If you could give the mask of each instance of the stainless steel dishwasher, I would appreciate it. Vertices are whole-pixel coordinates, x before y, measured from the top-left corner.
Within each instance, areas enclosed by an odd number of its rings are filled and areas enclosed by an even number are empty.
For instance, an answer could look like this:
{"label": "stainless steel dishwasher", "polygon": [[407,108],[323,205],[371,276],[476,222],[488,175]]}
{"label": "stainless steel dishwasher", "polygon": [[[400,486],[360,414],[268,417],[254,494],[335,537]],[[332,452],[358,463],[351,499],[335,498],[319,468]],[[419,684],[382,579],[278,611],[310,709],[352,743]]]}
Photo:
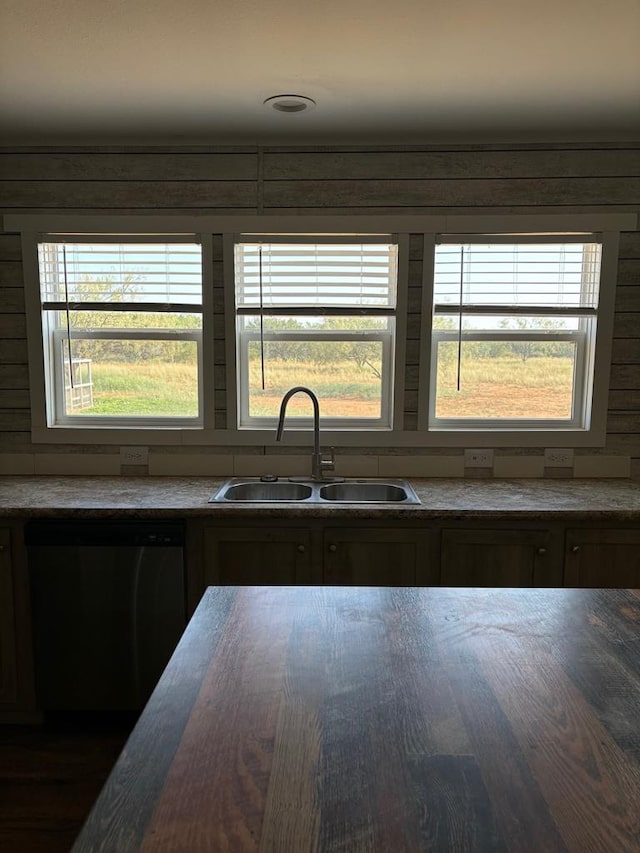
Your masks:
{"label": "stainless steel dishwasher", "polygon": [[25,535],[28,551],[31,592],[36,690],[38,703],[44,711],[126,711],[142,709],[157,682],[187,623],[184,560],[184,527],[180,522],[42,520],[28,522]]}

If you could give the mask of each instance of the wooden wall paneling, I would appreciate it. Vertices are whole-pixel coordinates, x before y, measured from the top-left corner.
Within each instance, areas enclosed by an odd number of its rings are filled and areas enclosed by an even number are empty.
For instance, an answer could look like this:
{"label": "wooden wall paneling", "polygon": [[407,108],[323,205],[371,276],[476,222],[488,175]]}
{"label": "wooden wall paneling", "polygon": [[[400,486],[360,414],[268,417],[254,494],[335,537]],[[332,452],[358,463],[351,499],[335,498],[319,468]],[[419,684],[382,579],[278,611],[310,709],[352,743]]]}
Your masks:
{"label": "wooden wall paneling", "polygon": [[616,313],[614,321],[614,338],[636,338],[640,336],[640,313],[636,312],[629,312],[627,313]]}
{"label": "wooden wall paneling", "polygon": [[605,449],[606,452],[640,458],[640,434],[634,433],[609,433],[606,440]]}
{"label": "wooden wall paneling", "polygon": [[2,261],[0,264],[0,287],[6,287],[23,288],[23,274],[21,261]]}
{"label": "wooden wall paneling", "polygon": [[[405,414],[413,415],[417,413],[418,409],[418,394],[417,390],[405,389]],[[406,421],[405,426],[406,428]]]}
{"label": "wooden wall paneling", "polygon": [[151,151],[139,152],[124,151],[99,153],[85,152],[70,152],[28,153],[18,152],[0,153],[0,180],[39,181],[147,181],[166,182],[168,178],[173,181],[255,181],[257,177],[257,154],[253,152],[221,152],[171,153]]}
{"label": "wooden wall paneling", "polygon": [[626,285],[631,284],[640,284],[640,258],[636,259],[622,259],[619,261],[617,279],[618,284]]}
{"label": "wooden wall paneling", "polygon": [[[428,213],[487,213],[637,211],[640,194],[640,145],[631,143],[534,145],[356,146],[317,147],[271,146],[264,149],[262,172],[258,170],[259,151],[253,146],[214,149],[167,147],[160,149],[71,148],[0,150],[0,192],[3,206],[15,212],[79,212],[238,213],[257,212],[262,192],[265,213]],[[621,234],[607,450],[640,458],[640,437],[633,432],[638,426],[640,378],[640,231]],[[0,234],[0,407],[3,445],[31,450],[26,401],[28,382],[20,240],[16,234]],[[422,236],[410,236],[405,424],[415,426],[422,277]],[[224,303],[220,236],[214,239],[214,302],[217,335],[221,336]],[[216,426],[226,426],[224,345],[215,350]]]}
{"label": "wooden wall paneling", "polygon": [[640,283],[637,285],[618,285],[616,289],[615,304],[615,308],[616,312],[636,311],[640,311]]}
{"label": "wooden wall paneling", "polygon": [[[1,440],[2,452],[7,453],[11,452],[18,453],[32,453],[34,448],[31,442],[31,435],[29,429],[21,432],[11,428],[5,429],[0,429],[1,435]],[[47,452],[51,452],[50,446],[47,446]],[[67,448],[67,452],[72,452],[73,449]]]}
{"label": "wooden wall paneling", "polygon": [[640,389],[640,365],[634,364],[613,364],[610,376],[610,388],[619,390]]}
{"label": "wooden wall paneling", "polygon": [[118,208],[122,210],[160,210],[168,208],[189,208],[212,209],[239,208],[254,211],[256,204],[256,185],[254,181],[96,181],[0,181],[0,196],[4,209],[36,208],[64,210],[70,208],[101,210],[108,208]]}
{"label": "wooden wall paneling", "polygon": [[619,255],[621,259],[640,259],[640,231],[633,232],[622,232],[620,236],[619,251]]}
{"label": "wooden wall paneling", "polygon": [[597,178],[522,179],[426,180],[302,180],[264,181],[264,209],[293,208],[339,208],[348,209],[376,206],[393,208],[441,206],[451,208],[461,206],[508,206],[512,207],[552,205],[556,206],[579,205],[635,205],[640,195],[640,178]]}
{"label": "wooden wall paneling", "polygon": [[626,433],[635,434],[640,434],[640,411],[628,411],[624,412],[610,412],[607,419],[607,432],[613,434],[622,434]]}
{"label": "wooden wall paneling", "polygon": [[19,235],[7,233],[6,234],[0,233],[0,262],[21,261],[22,257],[21,248],[21,240]]}
{"label": "wooden wall paneling", "polygon": [[30,411],[27,409],[5,409],[0,411],[0,431],[24,431],[28,433],[31,427]]}
{"label": "wooden wall paneling", "polygon": [[407,340],[415,340],[419,342],[422,323],[420,315],[414,314],[409,314],[407,318]]}
{"label": "wooden wall paneling", "polygon": [[640,388],[635,388],[630,390],[611,390],[609,393],[609,405],[608,407],[610,412],[616,412],[628,410],[636,410],[640,411]]}
{"label": "wooden wall paneling", "polygon": [[612,364],[636,364],[640,363],[640,338],[635,339],[614,339],[612,350]]}
{"label": "wooden wall paneling", "polygon": [[[25,309],[24,290],[21,288],[10,288],[0,286],[0,310],[6,314],[11,315],[20,314],[24,314]],[[13,319],[18,322],[16,318]]]}
{"label": "wooden wall paneling", "polygon": [[6,340],[0,339],[0,363],[9,364],[28,364],[26,340]]}
{"label": "wooden wall paneling", "polygon": [[[26,322],[24,314],[14,313],[0,313],[0,339],[8,340],[11,339],[26,339]],[[4,309],[4,303],[0,303],[0,310]],[[4,295],[4,291],[0,291],[0,297]]]}
{"label": "wooden wall paneling", "polygon": [[28,366],[25,364],[8,364],[0,363],[0,388],[5,389],[29,389],[29,381]]}
{"label": "wooden wall paneling", "polygon": [[273,152],[266,150],[264,154],[264,180],[419,179],[435,178],[458,179],[483,178],[553,178],[621,176],[638,175],[640,154],[637,148],[608,150],[504,150],[500,151],[482,150],[358,151],[315,152],[311,151]]}
{"label": "wooden wall paneling", "polygon": [[418,390],[418,385],[419,373],[418,366],[413,364],[407,364],[405,371],[405,390]]}
{"label": "wooden wall paneling", "polygon": [[30,405],[29,391],[24,389],[8,389],[0,387],[0,409],[28,409]]}

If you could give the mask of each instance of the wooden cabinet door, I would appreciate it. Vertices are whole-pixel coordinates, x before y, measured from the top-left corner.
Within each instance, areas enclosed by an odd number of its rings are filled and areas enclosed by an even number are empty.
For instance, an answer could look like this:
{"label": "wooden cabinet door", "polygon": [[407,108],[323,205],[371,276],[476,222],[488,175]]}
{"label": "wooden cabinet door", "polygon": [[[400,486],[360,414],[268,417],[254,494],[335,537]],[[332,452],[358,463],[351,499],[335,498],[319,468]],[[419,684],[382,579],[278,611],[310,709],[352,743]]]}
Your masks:
{"label": "wooden cabinet door", "polygon": [[430,585],[438,583],[438,568],[432,553],[432,532],[401,529],[329,528],[324,531],[323,542],[324,563],[323,580],[328,585],[412,586],[417,584]]}
{"label": "wooden cabinet door", "polygon": [[513,587],[528,587],[536,585],[546,585],[547,564],[550,559],[550,534],[545,530],[457,529],[442,530],[441,543],[441,586]]}
{"label": "wooden cabinet door", "polygon": [[10,546],[10,530],[0,529],[0,703],[15,703],[17,696],[15,626],[14,595],[13,581]]}
{"label": "wooden cabinet door", "polygon": [[204,532],[204,573],[205,585],[289,585],[311,583],[311,538],[308,531],[285,528],[221,528],[207,527]]}
{"label": "wooden cabinet door", "polygon": [[564,586],[594,588],[640,588],[640,531],[631,529],[605,529],[572,529],[567,531],[566,537]]}

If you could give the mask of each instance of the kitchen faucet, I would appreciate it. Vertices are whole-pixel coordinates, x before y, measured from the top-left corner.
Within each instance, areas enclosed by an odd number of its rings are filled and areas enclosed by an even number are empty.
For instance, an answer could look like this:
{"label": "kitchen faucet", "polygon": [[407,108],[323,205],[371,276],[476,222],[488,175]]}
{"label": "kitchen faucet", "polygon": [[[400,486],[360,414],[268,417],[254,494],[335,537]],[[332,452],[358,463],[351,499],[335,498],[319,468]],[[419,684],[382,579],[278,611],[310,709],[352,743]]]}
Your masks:
{"label": "kitchen faucet", "polygon": [[281,402],[278,424],[276,434],[276,441],[281,441],[284,428],[284,423],[287,405],[291,397],[298,392],[304,392],[309,396],[313,404],[314,420],[314,448],[312,456],[312,480],[318,481],[323,479],[323,470],[334,470],[334,459],[332,451],[328,459],[324,459],[320,447],[320,412],[318,399],[314,392],[307,387],[303,386],[295,386],[286,392]]}

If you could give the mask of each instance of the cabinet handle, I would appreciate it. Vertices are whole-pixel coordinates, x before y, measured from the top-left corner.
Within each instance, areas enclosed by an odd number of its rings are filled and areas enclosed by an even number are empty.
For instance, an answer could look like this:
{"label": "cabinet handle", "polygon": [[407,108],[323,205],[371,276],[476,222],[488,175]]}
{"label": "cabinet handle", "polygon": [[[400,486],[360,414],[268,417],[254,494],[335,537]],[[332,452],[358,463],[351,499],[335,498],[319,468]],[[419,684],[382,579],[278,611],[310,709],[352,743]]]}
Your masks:
{"label": "cabinet handle", "polygon": [[337,550],[337,545],[332,543],[333,544],[330,544],[328,548],[330,552],[336,552]]}
{"label": "cabinet handle", "polygon": [[305,545],[303,544],[298,544],[297,548],[298,552],[303,553],[305,550]]}
{"label": "cabinet handle", "polygon": [[579,553],[580,551],[580,546],[578,545],[573,545],[570,550],[571,550],[572,553]]}
{"label": "cabinet handle", "polygon": [[547,549],[544,547],[539,547],[537,550],[538,555],[544,555],[547,553]]}

